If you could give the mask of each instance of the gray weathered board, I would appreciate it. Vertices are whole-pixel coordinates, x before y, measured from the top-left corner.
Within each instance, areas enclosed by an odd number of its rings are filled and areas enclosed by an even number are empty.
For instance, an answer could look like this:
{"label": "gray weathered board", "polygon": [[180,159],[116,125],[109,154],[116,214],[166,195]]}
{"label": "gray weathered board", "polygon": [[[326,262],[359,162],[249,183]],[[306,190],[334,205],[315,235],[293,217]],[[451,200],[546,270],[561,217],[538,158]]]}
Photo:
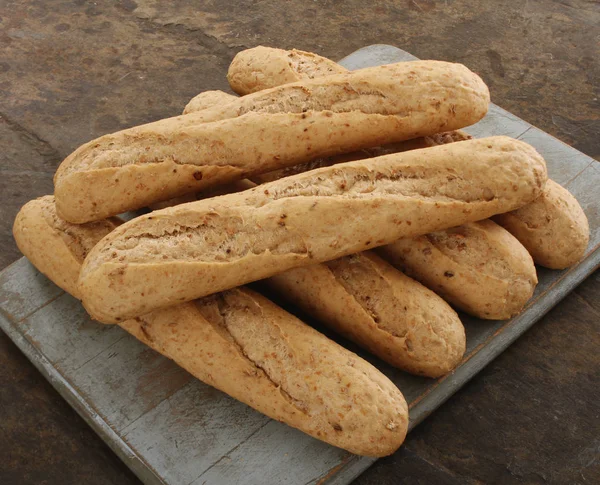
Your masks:
{"label": "gray weathered board", "polygon": [[[275,484],[304,485],[315,483],[346,484],[373,463],[373,459],[356,456],[318,441],[264,416],[195,379],[170,361],[149,349],[116,326],[105,326],[90,321],[79,302],[57,288],[22,258],[0,273],[0,326],[62,395],[138,476],[147,484],[197,485],[206,484]],[[524,140],[536,147],[546,159],[551,177],[571,191],[583,206],[591,225],[591,240],[585,260],[565,271],[554,271],[538,268],[540,282],[533,297],[522,314],[508,321],[492,322],[461,316],[467,330],[467,352],[461,365],[452,374],[437,380],[414,377],[397,370],[366,354],[347,342],[342,343],[372,362],[397,384],[410,403],[411,429],[423,420],[593,271],[600,264],[600,164],[493,104],[486,118],[466,131],[476,136],[507,135]],[[392,46],[374,45],[357,51],[344,59],[341,63],[351,69],[415,59],[409,54]]]}

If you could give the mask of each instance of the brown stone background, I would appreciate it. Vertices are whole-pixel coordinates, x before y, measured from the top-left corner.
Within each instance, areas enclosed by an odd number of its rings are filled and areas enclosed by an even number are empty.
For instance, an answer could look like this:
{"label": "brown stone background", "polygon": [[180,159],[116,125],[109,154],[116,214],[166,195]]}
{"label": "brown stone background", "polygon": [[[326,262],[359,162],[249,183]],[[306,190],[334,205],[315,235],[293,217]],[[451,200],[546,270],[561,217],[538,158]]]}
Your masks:
{"label": "brown stone background", "polygon": [[[0,1],[0,269],[20,257],[9,230],[18,208],[31,198],[52,192],[52,175],[60,161],[80,144],[108,132],[179,113],[190,97],[206,89],[227,89],[225,72],[236,51],[259,44],[311,50],[336,60],[365,45],[380,43],[394,44],[420,57],[461,62],[480,74],[489,85],[494,102],[595,158],[600,160],[600,3],[596,1],[423,0],[393,1],[248,1],[134,0],[113,1]],[[360,485],[383,484],[536,483],[600,484],[600,277],[597,272],[409,436],[404,447],[392,457],[380,461],[355,482]],[[138,482],[2,333],[0,337],[0,484],[132,484]]]}

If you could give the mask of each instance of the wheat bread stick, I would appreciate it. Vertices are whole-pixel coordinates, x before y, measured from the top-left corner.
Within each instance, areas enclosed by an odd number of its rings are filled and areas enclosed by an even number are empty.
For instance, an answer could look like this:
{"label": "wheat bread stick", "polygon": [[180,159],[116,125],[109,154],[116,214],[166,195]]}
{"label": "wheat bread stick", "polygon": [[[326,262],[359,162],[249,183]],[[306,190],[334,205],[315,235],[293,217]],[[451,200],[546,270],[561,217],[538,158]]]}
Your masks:
{"label": "wheat bread stick", "polygon": [[532,295],[537,283],[537,278],[533,260],[521,243],[507,231],[490,220],[471,222],[454,228],[412,238],[404,238],[378,249],[379,254],[396,267],[434,291],[456,307],[470,314],[483,319],[507,319],[519,313]]}
{"label": "wheat bread stick", "polygon": [[[512,213],[496,216],[495,221],[511,232],[528,250],[537,264],[553,269],[563,269],[573,265],[584,256],[589,240],[589,224],[581,206],[571,194],[553,181],[549,181],[542,195],[535,201]],[[259,46],[239,52],[229,68],[230,83],[236,86],[236,92],[243,94],[289,82],[291,72],[299,79],[307,73],[313,77],[326,75],[327,71],[320,67],[336,65],[332,61],[312,53],[302,53],[302,64],[292,60],[293,52]],[[358,158],[422,147],[423,138],[386,146],[381,149],[370,150],[363,156],[357,152]],[[272,177],[278,178],[282,172],[287,175],[309,167],[299,166],[281,169],[271,174],[260,175],[263,182]],[[462,140],[453,135],[441,134],[429,138],[429,143],[438,144]],[[320,165],[337,163],[334,156],[319,161]],[[287,68],[271,69],[270,62],[280,65],[287,61]],[[261,75],[268,72],[268,77]]]}
{"label": "wheat bread stick", "polygon": [[313,53],[294,49],[286,50],[261,46],[240,51],[234,58],[228,70],[227,79],[233,91],[241,95],[245,95],[284,84],[347,72],[345,68],[333,61]]}
{"label": "wheat bread stick", "polygon": [[494,221],[501,225],[514,235],[528,250],[537,264],[553,269],[564,269],[577,263],[584,255],[588,245],[590,236],[589,225],[587,218],[581,206],[570,192],[552,180],[548,180],[541,196],[531,203],[514,211],[494,216]]}
{"label": "wheat bread stick", "polygon": [[239,98],[231,103],[105,135],[82,146],[62,162],[54,178],[57,208],[62,218],[75,223],[88,222],[256,174],[308,161],[314,158],[342,153],[459,128],[475,123],[486,114],[489,101],[489,91],[481,79],[462,65],[435,61],[415,61],[372,68],[284,85]]}
{"label": "wheat bread stick", "polygon": [[[408,410],[402,394],[383,374],[359,357],[336,344],[260,295],[243,288],[237,288],[211,297],[154,312],[137,319],[122,322],[121,327],[155,350],[173,360],[196,377],[272,418],[304,431],[314,437],[357,454],[372,456],[384,456],[396,450],[404,440],[408,423]],[[90,246],[99,241],[105,231],[118,225],[116,220],[105,221],[102,228],[92,225],[77,226],[61,220],[56,213],[53,197],[49,196],[29,202],[21,209],[14,227],[14,235],[19,247],[28,259],[53,281],[78,297],[73,276]],[[45,241],[42,255],[39,241]],[[73,231],[77,231],[78,237],[72,237]]]}
{"label": "wheat bread stick", "polygon": [[545,162],[528,144],[504,137],[490,137],[390,155],[328,167],[293,176],[242,192],[185,204],[148,214],[126,223],[101,241],[85,259],[79,282],[84,304],[95,319],[107,322],[116,322],[183,301],[187,301],[299,266],[321,262],[392,242],[400,238],[428,233],[515,209],[533,200],[540,194],[546,179]]}

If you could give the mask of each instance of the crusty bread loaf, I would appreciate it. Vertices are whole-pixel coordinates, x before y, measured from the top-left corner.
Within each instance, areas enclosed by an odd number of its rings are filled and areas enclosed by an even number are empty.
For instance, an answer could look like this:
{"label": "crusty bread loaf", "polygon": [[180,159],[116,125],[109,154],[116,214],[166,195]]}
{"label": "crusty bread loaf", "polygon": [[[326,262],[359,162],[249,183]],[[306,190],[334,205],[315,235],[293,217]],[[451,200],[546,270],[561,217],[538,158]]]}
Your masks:
{"label": "crusty bread loaf", "polygon": [[553,181],[548,181],[541,196],[529,204],[517,210],[495,216],[494,220],[513,234],[527,249],[537,264],[553,269],[564,269],[578,262],[584,255],[588,245],[590,236],[588,220],[582,208],[575,198],[569,191]]}
{"label": "crusty bread loaf", "polygon": [[347,72],[347,70],[335,62],[316,54],[295,49],[286,50],[261,46],[252,48],[241,51],[234,57],[228,71],[227,78],[233,91],[241,95],[245,95],[284,84]]}
{"label": "crusty bread loaf", "polygon": [[[273,181],[284,177],[335,164],[375,157],[388,154],[429,147],[460,141],[469,140],[473,137],[461,130],[446,131],[428,136],[415,138],[378,147],[365,148],[358,151],[313,159],[307,162],[263,173],[253,175],[252,179],[257,183],[264,183]],[[237,98],[221,91],[210,91],[201,93],[190,101],[184,110],[184,114],[199,112],[217,105],[220,98],[232,100]],[[194,200],[194,195],[187,194],[182,197],[174,199],[166,205],[158,203],[150,207],[154,209],[168,207]],[[202,103],[194,103],[197,98],[201,99]],[[220,92],[219,96],[211,94]]]}
{"label": "crusty bread loaf", "polygon": [[[400,391],[379,371],[359,357],[331,341],[263,297],[246,289],[238,288],[197,301],[179,305],[120,323],[123,328],[154,349],[176,362],[196,377],[269,416],[301,430],[319,439],[357,454],[372,456],[388,455],[398,448],[406,435],[408,420],[407,405]],[[52,280],[72,292],[76,287],[72,273],[77,271],[85,254],[116,221],[107,221],[100,230],[98,223],[78,226],[60,220],[56,214],[52,197],[48,196],[28,203],[21,209],[15,229],[15,236],[26,257]]]}
{"label": "crusty bread loaf", "polygon": [[[372,252],[363,252],[328,262],[296,268],[274,275],[264,281],[270,288],[323,323],[389,363],[410,373],[432,377],[439,377],[447,373],[459,364],[465,350],[465,333],[460,319],[444,300],[414,280],[404,275]],[[230,188],[231,192],[246,190],[257,186],[247,179]],[[206,198],[207,194],[199,194],[200,198]]]}
{"label": "crusty bread loaf", "polygon": [[[497,222],[513,233],[528,250],[538,264],[554,269],[563,269],[574,264],[584,256],[589,240],[589,227],[587,219],[580,205],[570,193],[554,182],[549,182],[542,197],[530,205],[524,207],[515,212],[495,217]],[[289,69],[270,71],[268,80],[252,74],[265,72],[265,64],[270,58],[285,59],[287,51],[260,47],[255,49],[249,49],[238,54],[239,60],[230,67],[239,94],[247,94],[249,86],[255,90],[263,87],[270,87],[288,82]],[[356,159],[422,147],[423,138],[389,145],[366,153],[357,153]],[[451,135],[442,134],[428,138],[429,146],[464,140],[464,133],[455,132]],[[321,64],[330,66],[333,61],[315,55],[305,57],[305,64],[311,67],[311,59],[315,59],[314,67],[310,69],[313,77],[325,75],[324,70],[317,68]],[[300,165],[298,167],[281,169],[269,174],[253,177],[264,182],[278,178],[287,171],[296,173],[309,169]],[[323,166],[337,163],[334,156],[311,163]]]}
{"label": "crusty bread loaf", "polygon": [[474,316],[485,319],[507,319],[519,313],[532,295],[537,283],[537,278],[533,260],[522,244],[507,231],[490,220],[462,224],[458,227],[413,238],[405,238],[380,248],[378,252],[400,270],[419,281],[458,308]]}
{"label": "crusty bread loaf", "polygon": [[183,114],[201,111],[205,109],[212,108],[232,102],[236,100],[237,96],[232,95],[219,90],[213,90],[200,93],[190,100],[184,109]]}
{"label": "crusty bread loaf", "polygon": [[394,452],[404,440],[408,422],[407,406],[399,390],[382,374],[361,358],[333,342],[260,295],[247,289],[237,288],[178,307],[176,315],[169,309],[163,309],[127,322],[124,327],[205,382],[218,388],[265,414],[329,443],[360,455],[383,456]]}
{"label": "crusty bread loaf", "polygon": [[347,338],[352,340],[387,362],[411,373],[432,377],[442,376],[457,366],[465,351],[465,333],[461,321],[453,310],[438,296],[417,282],[398,271],[371,252],[363,252],[324,263],[297,268],[275,275],[265,281],[277,293]]}
{"label": "crusty bread loaf", "polygon": [[101,137],[80,147],[61,164],[54,178],[57,208],[61,217],[71,222],[80,223],[96,220],[251,175],[305,162],[317,158],[460,128],[476,122],[487,113],[489,91],[481,79],[462,65],[436,61],[417,61],[383,66],[285,85],[242,97],[225,105],[144,125]]}
{"label": "crusty bread loaf", "polygon": [[13,227],[13,234],[18,248],[40,272],[47,276],[65,291],[80,299],[77,283],[82,262],[96,243],[123,222],[117,218],[110,218],[105,220],[79,225],[70,224],[58,217],[55,209],[54,196],[45,196],[29,202],[23,206],[17,215]]}
{"label": "crusty bread loaf", "polygon": [[536,151],[527,144],[505,137],[490,137],[396,154],[324,168],[286,178],[242,192],[185,204],[142,216],[125,224],[101,241],[86,258],[79,280],[84,304],[93,317],[103,322],[116,322],[160,308],[267,277],[294,267],[325,261],[408,237],[455,226],[518,208],[539,196],[546,179],[545,163]]}

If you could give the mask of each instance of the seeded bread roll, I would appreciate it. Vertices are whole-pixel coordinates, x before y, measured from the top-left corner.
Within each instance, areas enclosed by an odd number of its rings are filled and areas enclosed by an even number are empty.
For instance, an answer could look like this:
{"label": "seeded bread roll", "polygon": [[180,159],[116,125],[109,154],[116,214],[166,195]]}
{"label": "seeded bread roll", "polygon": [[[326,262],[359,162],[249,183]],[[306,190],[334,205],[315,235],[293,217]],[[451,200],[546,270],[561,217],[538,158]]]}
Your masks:
{"label": "seeded bread roll", "polygon": [[88,222],[246,177],[318,158],[459,128],[475,123],[486,114],[489,101],[488,89],[480,78],[462,65],[436,61],[416,61],[383,66],[285,85],[246,96],[225,105],[144,125],[101,137],[80,147],[61,164],[54,178],[57,208],[62,218],[75,223]]}
{"label": "seeded bread roll", "polygon": [[401,239],[378,250],[381,255],[399,269],[423,284],[458,308],[474,316],[485,319],[507,319],[519,313],[533,294],[537,281],[537,277],[533,260],[521,243],[506,230],[489,220],[469,223],[450,229],[412,238]]}
{"label": "seeded bread roll", "polygon": [[539,196],[546,179],[545,162],[530,145],[505,137],[490,137],[396,154],[324,168],[286,178],[242,192],[185,204],[141,216],[125,224],[102,240],[85,259],[79,282],[84,304],[93,317],[104,322],[116,322],[143,314],[158,308],[193,299],[273,275],[291,268],[325,261],[409,237],[454,226],[518,208]]}
{"label": "seeded bread roll", "polygon": [[245,95],[284,84],[347,72],[345,68],[333,61],[313,53],[293,49],[288,50],[259,46],[254,48],[241,51],[234,58],[228,70],[227,78],[233,91],[241,95]]}
{"label": "seeded bread roll", "polygon": [[456,368],[465,351],[465,333],[461,321],[453,310],[438,296],[417,282],[398,271],[371,252],[363,252],[320,264],[297,268],[275,275],[265,281],[276,292],[346,338],[350,339],[392,365],[411,373],[431,377],[439,377]]}
{"label": "seeded bread roll", "polygon": [[589,242],[590,233],[588,220],[580,205],[570,192],[552,180],[548,180],[542,195],[531,203],[517,210],[495,216],[494,220],[513,234],[527,249],[536,263],[551,269],[563,269],[573,265],[583,258]]}
{"label": "seeded bread roll", "polygon": [[[196,377],[272,418],[299,429],[312,436],[359,455],[382,456],[393,453],[403,441],[407,431],[408,415],[407,405],[400,391],[380,372],[364,360],[333,342],[263,297],[247,289],[237,288],[214,296],[151,313],[140,318],[122,322],[120,326],[143,342],[174,361]],[[74,290],[76,281],[71,275],[83,261],[83,256],[116,221],[107,221],[101,230],[97,225],[76,226],[60,220],[56,213],[53,198],[49,196],[28,203],[21,210],[14,228],[15,237],[26,257],[52,280],[69,291]],[[44,242],[42,258],[40,250],[40,241]]]}
{"label": "seeded bread roll", "polygon": [[183,114],[186,114],[200,111],[217,106],[221,106],[237,100],[237,96],[232,95],[219,90],[204,91],[191,99],[184,109]]}

